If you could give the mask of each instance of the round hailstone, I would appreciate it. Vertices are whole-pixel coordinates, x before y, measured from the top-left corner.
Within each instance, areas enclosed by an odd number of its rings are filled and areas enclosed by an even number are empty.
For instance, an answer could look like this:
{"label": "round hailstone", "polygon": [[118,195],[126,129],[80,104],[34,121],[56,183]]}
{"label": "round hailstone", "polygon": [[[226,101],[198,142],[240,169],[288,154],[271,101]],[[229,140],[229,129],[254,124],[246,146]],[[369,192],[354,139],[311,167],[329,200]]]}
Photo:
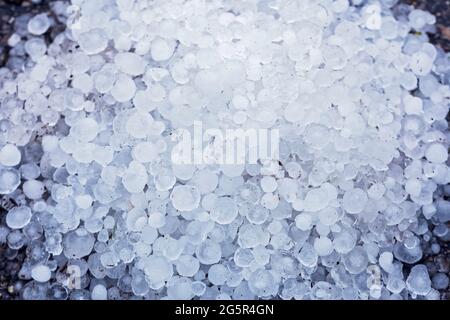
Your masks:
{"label": "round hailstone", "polygon": [[94,119],[90,118],[83,118],[78,121],[71,127],[70,132],[71,136],[78,140],[82,141],[83,142],[89,142],[95,139],[99,131],[99,127],[97,123]]}
{"label": "round hailstone", "polygon": [[204,194],[212,192],[216,189],[218,185],[219,179],[218,175],[216,173],[209,169],[203,169],[196,172],[194,176],[190,182],[191,183],[198,187],[200,194]]}
{"label": "round hailstone", "polygon": [[129,101],[135,96],[136,90],[136,85],[134,81],[130,76],[124,74],[120,74],[122,75],[119,75],[113,86],[111,90],[111,94],[116,101],[119,102],[125,102]]}
{"label": "round hailstone", "polygon": [[216,242],[212,240],[208,239],[198,245],[195,252],[196,256],[200,263],[207,265],[211,265],[219,262],[221,258],[222,254],[222,249],[220,245]]}
{"label": "round hailstone", "polygon": [[312,225],[312,218],[310,214],[305,213],[301,213],[295,217],[295,223],[297,228],[303,231],[306,231],[311,229]]}
{"label": "round hailstone", "polygon": [[145,259],[145,264],[144,271],[147,278],[152,284],[160,287],[165,283],[163,282],[168,280],[172,277],[173,273],[173,266],[165,257],[157,255],[151,255]]}
{"label": "round hailstone", "polygon": [[43,13],[37,15],[30,19],[28,23],[27,28],[30,33],[34,35],[41,35],[45,33],[49,28],[50,26],[50,22],[48,17],[47,14]]}
{"label": "round hailstone", "polygon": [[322,125],[316,124],[312,124],[307,127],[307,128],[304,139],[310,145],[314,148],[321,149],[325,147],[328,144],[330,135],[329,133],[329,129]]}
{"label": "round hailstone", "polygon": [[235,202],[232,198],[226,197],[221,197],[215,200],[214,206],[210,213],[211,219],[219,224],[229,224],[234,221],[238,214],[238,208]]}
{"label": "round hailstone", "polygon": [[241,176],[245,168],[245,165],[237,164],[223,164],[225,165],[221,165],[220,168],[224,175],[231,178]]}
{"label": "round hailstone", "polygon": [[448,152],[447,148],[443,145],[439,143],[433,143],[428,146],[428,147],[425,152],[425,156],[427,160],[433,163],[443,163],[447,161],[448,157]]}
{"label": "round hailstone", "polygon": [[133,149],[133,157],[138,161],[142,163],[146,163],[151,162],[157,159],[158,157],[158,149],[156,145],[150,142],[145,141],[143,142],[139,142]]}
{"label": "round hailstone", "polygon": [[57,147],[58,149],[59,142],[58,137],[50,135],[46,135],[42,137],[42,147],[45,152],[49,152],[54,151]]}
{"label": "round hailstone", "polygon": [[425,295],[429,293],[431,289],[431,281],[429,277],[428,271],[426,266],[422,264],[414,266],[411,271],[407,278],[406,283],[408,290],[415,294],[420,295]]}
{"label": "round hailstone", "polygon": [[367,193],[363,190],[358,188],[354,188],[345,192],[343,199],[342,205],[344,209],[345,210],[349,213],[351,214],[355,214],[359,213],[363,211],[368,201]]}
{"label": "round hailstone", "polygon": [[97,284],[92,290],[91,296],[92,300],[107,300],[107,290],[105,286],[101,284]]}
{"label": "round hailstone", "polygon": [[167,60],[171,58],[174,52],[174,47],[165,40],[159,38],[154,40],[153,41],[151,47],[151,55],[153,60],[158,61],[163,61]]}
{"label": "round hailstone", "polygon": [[148,217],[146,213],[143,209],[137,208],[133,208],[133,209],[129,211],[126,215],[126,223],[128,230],[133,231],[139,231],[143,230],[145,226],[146,226],[148,221]]}
{"label": "round hailstone", "polygon": [[191,277],[195,275],[198,272],[200,265],[199,261],[194,257],[190,255],[181,255],[176,262],[176,269],[177,273],[181,276],[187,277]]}
{"label": "round hailstone", "polygon": [[44,184],[42,182],[35,180],[27,180],[23,185],[23,191],[26,197],[30,199],[35,200],[41,199],[42,196],[45,190]]}
{"label": "round hailstone", "polygon": [[264,176],[261,180],[261,188],[265,193],[269,193],[273,192],[277,189],[278,185],[276,180],[274,177],[270,176]]}
{"label": "round hailstone", "polygon": [[408,114],[413,114],[420,115],[423,111],[423,100],[420,98],[409,95],[407,95],[403,100],[405,111]]}
{"label": "round hailstone", "polygon": [[329,238],[325,237],[319,237],[321,238],[316,238],[314,242],[314,248],[318,255],[321,256],[327,256],[333,252],[333,246],[332,242]]}
{"label": "round hailstone", "polygon": [[177,179],[173,172],[168,168],[161,168],[157,173],[155,177],[154,175],[154,182],[155,186],[158,191],[167,191],[171,189],[175,184],[177,180]]}
{"label": "round hailstone", "polygon": [[444,273],[437,273],[433,276],[432,280],[433,286],[435,289],[444,290],[449,286],[449,277]]}
{"label": "round hailstone", "polygon": [[0,164],[4,166],[8,166],[10,167],[15,166],[19,164],[21,160],[21,154],[18,148],[14,145],[10,144],[5,144],[0,151]]}
{"label": "round hailstone", "polygon": [[84,229],[81,228],[76,230],[71,231],[64,236],[63,244],[64,250],[64,254],[67,258],[72,259],[78,259],[86,256],[90,254],[94,246],[95,241],[95,237],[90,233]]}
{"label": "round hailstone", "polygon": [[329,197],[325,189],[321,188],[316,188],[318,189],[313,189],[309,191],[306,195],[304,202],[304,207],[305,211],[314,212],[320,211],[321,210],[327,207],[328,203],[329,202],[325,200]]}
{"label": "round hailstone", "polygon": [[214,285],[224,285],[227,280],[228,276],[228,270],[224,265],[220,264],[214,264],[209,268],[208,273],[208,280]]}
{"label": "round hailstone", "polygon": [[257,205],[249,208],[245,215],[248,221],[254,224],[258,225],[262,224],[266,221],[270,214],[269,210],[259,205]]}
{"label": "round hailstone", "polygon": [[77,40],[80,47],[86,54],[90,55],[94,55],[100,53],[106,49],[108,44],[108,40],[106,36],[104,31],[100,29],[93,29],[79,35]]}
{"label": "round hailstone", "polygon": [[433,67],[433,60],[427,53],[420,51],[415,53],[411,56],[410,65],[411,69],[416,75],[420,76],[424,76],[428,75],[431,71]]}
{"label": "round hailstone", "polygon": [[189,185],[176,185],[173,189],[170,195],[170,199],[174,208],[180,211],[191,211],[199,207],[200,199],[200,194],[197,187]]}
{"label": "round hailstone", "polygon": [[50,280],[51,276],[51,272],[48,266],[44,265],[35,265],[31,270],[31,276],[35,281],[39,282],[44,283]]}
{"label": "round hailstone", "polygon": [[314,249],[309,243],[305,243],[298,254],[297,258],[300,262],[302,264],[306,267],[311,268],[315,267],[317,264],[318,259],[318,255],[316,251]]}
{"label": "round hailstone", "polygon": [[248,267],[254,261],[254,257],[251,249],[245,249],[238,247],[240,248],[237,248],[234,254],[234,260],[237,266],[244,267]]}
{"label": "round hailstone", "polygon": [[259,297],[267,297],[275,293],[278,289],[275,279],[271,272],[267,270],[263,269],[259,269],[252,273],[248,281],[248,284],[250,291]]}
{"label": "round hailstone", "polygon": [[147,62],[140,56],[135,53],[129,52],[123,52],[121,53],[117,53],[114,58],[114,62],[118,69],[123,72],[132,76],[136,76],[140,75],[144,73],[147,65]]}
{"label": "round hailstone", "polygon": [[356,237],[346,231],[341,231],[343,232],[340,232],[336,235],[335,236],[333,240],[333,245],[336,252],[343,254],[345,254],[351,251],[354,247],[356,243]]}
{"label": "round hailstone", "polygon": [[139,90],[135,95],[133,99],[133,103],[138,110],[142,113],[147,113],[153,111],[156,107],[156,106],[152,101],[152,95],[150,90]]}
{"label": "round hailstone", "polygon": [[15,207],[8,212],[6,216],[6,223],[9,228],[14,229],[20,229],[24,227],[30,222],[32,215],[31,209],[29,207],[25,206],[21,206],[19,207]]}
{"label": "round hailstone", "polygon": [[279,203],[280,198],[279,198],[278,194],[272,193],[265,193],[261,198],[261,202],[260,202],[263,207],[267,209],[272,210],[276,209]]}
{"label": "round hailstone", "polygon": [[339,219],[339,215],[336,209],[337,208],[330,207],[328,207],[318,212],[319,219],[321,224],[327,226],[331,226],[335,224],[338,220]]}
{"label": "round hailstone", "polygon": [[167,285],[167,294],[170,299],[179,300],[188,300],[192,298],[193,294],[192,286],[191,281],[187,279],[183,279],[179,281],[178,282],[176,277],[174,282],[169,285]]}
{"label": "round hailstone", "polygon": [[255,225],[247,223],[239,227],[238,242],[239,246],[243,248],[254,248],[260,245],[265,245],[268,243],[270,235],[259,225]]}
{"label": "round hailstone", "polygon": [[162,213],[158,212],[154,212],[152,213],[151,213],[148,219],[148,225],[153,228],[157,229],[163,227],[166,223],[166,216]]}
{"label": "round hailstone", "polygon": [[385,271],[389,272],[392,270],[393,264],[393,256],[392,252],[387,251],[382,253],[381,252],[379,259],[379,264]]}
{"label": "round hailstone", "polygon": [[411,195],[416,197],[420,196],[422,189],[422,185],[419,180],[415,179],[408,179],[405,184],[405,191]]}
{"label": "round hailstone", "polygon": [[136,112],[129,116],[126,122],[125,128],[127,133],[131,136],[135,138],[142,139],[148,136],[149,129],[153,122],[152,116],[148,113],[143,114]]}
{"label": "round hailstone", "polygon": [[[187,180],[185,181],[192,179],[193,176],[196,170],[196,166],[195,165],[187,164],[173,164],[172,166],[172,170],[175,177],[181,180]],[[200,186],[196,186],[199,187],[199,191],[202,193],[200,189]]]}
{"label": "round hailstone", "polygon": [[91,207],[93,200],[91,196],[86,194],[84,195],[79,195],[75,197],[75,202],[77,206],[81,209],[87,209],[90,207]]}
{"label": "round hailstone", "polygon": [[147,225],[141,230],[141,241],[142,241],[146,244],[151,244],[157,239],[158,235],[158,233],[156,229]]}
{"label": "round hailstone", "polygon": [[122,183],[126,190],[131,193],[138,193],[142,192],[144,188],[148,181],[148,175],[145,166],[140,163],[136,161],[132,161],[129,166],[125,173],[125,174],[122,178]]}
{"label": "round hailstone", "polygon": [[349,273],[354,274],[358,274],[366,270],[368,263],[368,259],[367,254],[363,247],[359,246],[357,246],[351,251],[343,256],[343,262],[346,269]]}

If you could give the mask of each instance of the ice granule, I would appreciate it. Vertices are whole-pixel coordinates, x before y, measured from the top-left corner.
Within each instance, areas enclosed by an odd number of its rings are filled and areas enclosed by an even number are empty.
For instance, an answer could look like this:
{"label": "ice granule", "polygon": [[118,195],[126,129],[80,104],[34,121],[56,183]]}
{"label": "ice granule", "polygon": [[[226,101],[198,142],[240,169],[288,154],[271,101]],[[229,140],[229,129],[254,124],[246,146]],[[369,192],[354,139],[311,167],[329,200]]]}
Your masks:
{"label": "ice granule", "polygon": [[[442,251],[435,239],[448,239],[449,204],[448,129],[447,116],[450,97],[448,55],[428,42],[427,34],[436,18],[419,9],[394,10],[394,0],[372,1],[257,1],[251,4],[187,1],[72,1],[67,14],[54,7],[65,18],[67,29],[48,43],[43,35],[54,28],[55,15],[40,14],[30,18],[9,40],[11,63],[0,71],[0,192],[6,216],[0,228],[0,241],[13,250],[26,249],[26,262],[21,269],[28,282],[21,291],[24,298],[114,299],[132,296],[147,299],[436,299],[448,286],[448,278],[444,273],[429,274],[426,266],[418,263],[431,250],[435,255]],[[259,154],[254,163],[212,163],[227,154],[219,136],[228,130],[279,129],[279,159]],[[204,136],[205,154],[197,155],[195,138],[188,148],[192,162],[176,164],[171,158],[187,130],[192,138],[199,134],[189,129],[198,122],[208,131]],[[84,289],[74,289],[68,282],[70,270],[81,273]],[[247,137],[249,149],[260,147]],[[23,67],[15,67],[15,59],[22,61]]]}

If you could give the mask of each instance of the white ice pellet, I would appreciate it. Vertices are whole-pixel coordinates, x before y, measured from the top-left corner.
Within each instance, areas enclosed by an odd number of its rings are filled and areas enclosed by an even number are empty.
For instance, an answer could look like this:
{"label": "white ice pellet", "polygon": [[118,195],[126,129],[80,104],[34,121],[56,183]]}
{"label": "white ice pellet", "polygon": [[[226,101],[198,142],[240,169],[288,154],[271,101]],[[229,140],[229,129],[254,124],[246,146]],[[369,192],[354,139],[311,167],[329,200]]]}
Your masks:
{"label": "white ice pellet", "polygon": [[275,191],[277,187],[277,183],[275,178],[270,176],[266,176],[261,179],[261,187],[264,192],[273,192]]}
{"label": "white ice pellet", "polygon": [[195,209],[199,206],[200,198],[200,194],[198,190],[195,186],[183,185],[176,185],[173,189],[170,195],[170,198],[174,207],[178,210],[183,211],[190,211]]}
{"label": "white ice pellet", "polygon": [[220,244],[214,241],[207,239],[197,246],[195,253],[196,256],[200,263],[207,265],[209,265],[217,263],[220,261],[222,254],[222,250]]}
{"label": "white ice pellet", "polygon": [[220,264],[214,264],[209,268],[208,273],[208,280],[214,285],[224,285],[228,277],[228,270],[224,265]]}
{"label": "white ice pellet", "polygon": [[220,224],[228,224],[232,223],[235,218],[237,217],[238,213],[238,207],[234,201],[230,198],[226,197],[221,197],[216,199],[213,207],[210,214],[212,220]]}
{"label": "white ice pellet", "polygon": [[16,34],[18,33],[13,33],[8,39],[7,44],[8,42],[8,46],[13,47],[14,47],[19,43],[21,39],[20,35]]}
{"label": "white ice pellet", "polygon": [[[16,23],[17,31],[6,41],[11,49],[0,75],[0,205],[6,214],[0,225],[0,242],[13,251],[27,251],[21,273],[39,283],[36,291],[26,284],[19,293],[25,298],[114,299],[436,299],[448,286],[448,277],[440,272],[428,274],[428,266],[417,264],[431,255],[443,255],[450,217],[448,158],[449,63],[447,55],[428,41],[437,19],[427,12],[409,7],[395,7],[397,0],[252,1],[252,5],[220,0],[213,3],[169,0],[149,6],[136,1],[71,1],[67,11],[64,4],[56,4],[50,11]],[[235,143],[230,135],[245,135],[245,162],[229,160],[238,155],[220,142]],[[82,289],[74,289],[65,282],[65,270],[81,280]],[[263,131],[273,132],[278,144],[265,146]],[[63,23],[65,32],[44,37],[52,26]],[[174,156],[183,154],[186,161],[175,161]]]}
{"label": "white ice pellet", "polygon": [[385,252],[384,252],[380,255],[379,260],[380,265],[384,270],[388,272],[392,271],[393,265],[393,255],[391,252],[387,251]]}
{"label": "white ice pellet", "polygon": [[12,209],[7,213],[6,218],[6,223],[9,228],[14,229],[20,229],[26,226],[30,221],[32,217],[32,213],[30,208],[26,206],[19,206],[21,207],[16,207]]}
{"label": "white ice pellet", "polygon": [[366,192],[361,189],[357,188],[355,188],[345,192],[343,199],[342,205],[345,210],[349,213],[353,214],[360,213],[365,207],[368,199],[367,194]]}
{"label": "white ice pellet", "polygon": [[30,199],[35,200],[41,199],[42,196],[45,190],[44,184],[40,181],[34,180],[27,180],[23,185],[23,191],[26,196]]}
{"label": "white ice pellet", "polygon": [[144,141],[139,143],[134,147],[133,151],[133,155],[136,160],[142,163],[145,163],[150,162],[157,159],[158,155],[158,149],[156,145],[150,142],[148,142]]}
{"label": "white ice pellet", "polygon": [[91,295],[92,300],[107,300],[107,290],[105,286],[101,284],[97,284],[92,290]]}
{"label": "white ice pellet", "polygon": [[48,266],[44,265],[35,265],[31,270],[31,276],[35,281],[43,283],[49,281],[51,277],[51,272]]}
{"label": "white ice pellet", "polygon": [[145,167],[140,163],[136,161],[132,161],[126,171],[122,179],[122,183],[126,190],[131,193],[138,193],[142,191],[147,183],[148,179],[148,175]]}
{"label": "white ice pellet", "polygon": [[168,60],[173,55],[174,49],[173,45],[167,42],[166,40],[157,38],[153,41],[151,45],[151,55],[154,61],[161,61]]}
{"label": "white ice pellet", "polygon": [[358,274],[366,270],[368,263],[368,259],[367,254],[364,249],[360,246],[358,246],[348,253],[344,255],[343,260],[344,265],[348,272],[352,274]]}
{"label": "white ice pellet", "polygon": [[115,65],[123,72],[132,76],[137,76],[143,74],[145,70],[147,62],[141,57],[135,53],[129,52],[123,52],[117,54],[114,59]]}
{"label": "white ice pellet", "polygon": [[448,157],[448,150],[443,144],[439,143],[432,143],[427,147],[425,152],[425,156],[427,160],[433,163],[443,163],[447,161]]}
{"label": "white ice pellet", "polygon": [[75,137],[83,142],[89,142],[93,140],[97,135],[99,131],[98,125],[96,121],[94,119],[90,118],[83,118],[71,127],[71,134],[74,138]]}
{"label": "white ice pellet", "polygon": [[419,295],[426,295],[431,289],[431,281],[429,277],[427,269],[425,265],[419,264],[412,267],[411,271],[406,280],[406,285],[408,289],[413,293]]}
{"label": "white ice pellet", "polygon": [[141,139],[146,137],[148,135],[148,131],[153,121],[152,117],[149,113],[141,114],[136,112],[129,116],[126,122],[125,127],[126,132],[132,137]]}
{"label": "white ice pellet", "polygon": [[117,78],[117,79],[111,89],[111,94],[114,99],[118,102],[126,102],[130,100],[135,96],[136,90],[136,85],[133,79],[129,76],[122,74]]}
{"label": "white ice pellet", "polygon": [[310,214],[304,213],[305,214],[300,214],[296,216],[295,221],[296,227],[304,231],[311,229],[312,225],[312,218]]}
{"label": "white ice pellet", "polygon": [[318,255],[321,256],[326,256],[332,253],[333,251],[333,246],[332,242],[329,238],[325,237],[318,237],[320,238],[316,238],[314,242],[314,248]]}
{"label": "white ice pellet", "polygon": [[165,281],[169,280],[173,273],[173,268],[171,264],[165,257],[158,255],[154,255],[147,256],[144,270],[145,274],[150,282],[150,286],[156,289],[162,287]]}
{"label": "white ice pellet", "polygon": [[45,33],[49,28],[50,26],[50,22],[48,17],[46,13],[41,13],[31,18],[28,23],[27,27],[29,32],[34,35],[41,35]]}
{"label": "white ice pellet", "polygon": [[91,55],[97,54],[105,50],[108,44],[108,40],[104,32],[100,29],[94,29],[83,33],[78,36],[78,42],[81,48],[86,54]]}

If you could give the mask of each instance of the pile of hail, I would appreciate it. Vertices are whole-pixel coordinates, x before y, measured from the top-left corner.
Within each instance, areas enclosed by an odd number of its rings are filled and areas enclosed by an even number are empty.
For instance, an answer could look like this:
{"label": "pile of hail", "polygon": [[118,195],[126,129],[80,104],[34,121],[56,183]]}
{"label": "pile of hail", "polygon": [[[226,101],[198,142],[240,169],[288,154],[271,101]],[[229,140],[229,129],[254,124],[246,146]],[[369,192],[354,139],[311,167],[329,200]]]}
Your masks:
{"label": "pile of hail", "polygon": [[[444,273],[430,274],[423,260],[426,250],[440,251],[436,240],[448,241],[450,216],[448,150],[450,138],[447,120],[450,98],[448,55],[428,42],[427,32],[432,30],[436,19],[427,12],[411,8],[396,10],[396,0],[74,0],[56,3],[53,14],[42,13],[24,21],[8,41],[11,51],[8,67],[0,68],[0,191],[4,208],[0,216],[0,242],[10,258],[23,249],[27,255],[19,272],[21,298],[27,299],[439,299],[439,290],[448,286],[448,278]],[[179,130],[192,128],[196,122],[216,132],[231,129],[278,129],[278,154],[243,163],[202,162],[176,163],[172,154],[180,139]],[[58,19],[67,27],[49,43],[45,35]],[[216,156],[219,147],[213,134],[206,143]]]}

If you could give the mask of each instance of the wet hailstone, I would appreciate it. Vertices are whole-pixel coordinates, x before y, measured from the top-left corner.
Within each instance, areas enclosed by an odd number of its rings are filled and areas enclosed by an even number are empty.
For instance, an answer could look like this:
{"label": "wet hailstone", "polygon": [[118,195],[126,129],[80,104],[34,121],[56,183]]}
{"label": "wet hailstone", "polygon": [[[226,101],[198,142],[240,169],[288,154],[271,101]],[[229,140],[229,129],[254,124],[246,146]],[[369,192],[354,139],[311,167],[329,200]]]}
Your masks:
{"label": "wet hailstone", "polygon": [[[163,4],[130,1],[72,2],[68,13],[40,14],[26,20],[9,40],[11,61],[0,72],[0,205],[6,214],[0,229],[0,242],[14,251],[24,248],[27,253],[22,272],[32,281],[21,290],[24,298],[116,299],[134,296],[146,299],[410,299],[435,299],[448,285],[448,277],[441,273],[429,274],[425,265],[417,265],[430,249],[435,255],[443,251],[436,240],[448,238],[450,176],[448,164],[448,55],[430,44],[426,36],[436,19],[424,10],[409,9],[393,14],[393,0],[345,1],[310,0],[301,8],[291,1],[279,0],[275,6],[259,0],[255,6],[201,2],[193,16],[191,2],[167,1]],[[243,152],[250,158],[252,148],[260,148],[253,163],[228,163],[230,151],[221,144],[221,135],[230,128],[245,133],[250,149]],[[262,154],[266,146],[250,141],[256,129],[279,129],[279,158]],[[66,16],[67,29],[49,43],[44,36],[60,16]],[[204,154],[198,154],[198,131],[189,129],[200,122],[205,131]],[[85,289],[75,290],[68,283],[71,274],[79,272]],[[173,150],[187,152],[188,163],[173,162]],[[26,67],[14,67],[18,58]],[[187,140],[181,133],[185,128],[190,134]],[[177,149],[186,142],[186,150]],[[375,279],[378,286],[368,286]]]}
{"label": "wet hailstone", "polygon": [[45,33],[48,29],[50,26],[50,22],[48,17],[47,14],[43,13],[35,16],[30,19],[27,26],[30,33],[34,35],[41,35]]}
{"label": "wet hailstone", "polygon": [[12,167],[17,165],[20,163],[21,159],[21,154],[18,148],[14,145],[10,144],[5,144],[0,150],[0,164],[4,166]]}
{"label": "wet hailstone", "polygon": [[20,206],[22,207],[16,207],[12,209],[7,213],[6,218],[6,223],[9,228],[14,229],[20,229],[26,226],[30,221],[32,216],[32,212],[30,208],[25,206]]}
{"label": "wet hailstone", "polygon": [[426,266],[422,265],[417,265],[412,268],[406,280],[406,284],[408,288],[413,294],[422,295],[426,295],[431,289],[431,283]]}
{"label": "wet hailstone", "polygon": [[200,198],[200,194],[198,190],[195,186],[183,185],[179,185],[174,187],[170,195],[170,198],[174,207],[178,210],[183,211],[191,211],[195,209],[199,206]]}
{"label": "wet hailstone", "polygon": [[38,266],[34,266],[31,270],[31,275],[34,280],[38,282],[42,282],[44,283],[51,279],[51,272],[48,266],[44,265],[36,265]]}

